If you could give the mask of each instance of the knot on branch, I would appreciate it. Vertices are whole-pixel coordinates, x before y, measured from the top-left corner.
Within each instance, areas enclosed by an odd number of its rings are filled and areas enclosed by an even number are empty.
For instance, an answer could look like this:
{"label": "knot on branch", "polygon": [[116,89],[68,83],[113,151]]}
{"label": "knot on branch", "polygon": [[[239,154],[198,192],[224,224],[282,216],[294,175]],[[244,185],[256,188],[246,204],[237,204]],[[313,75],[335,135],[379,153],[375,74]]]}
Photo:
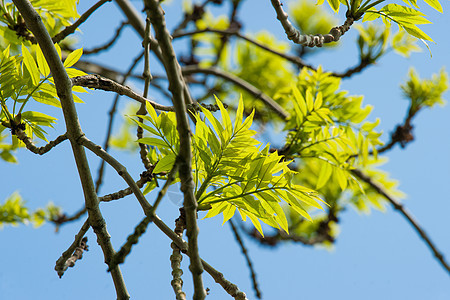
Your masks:
{"label": "knot on branch", "polygon": [[335,27],[332,28],[329,33],[333,38],[333,41],[337,42],[340,38],[343,35],[349,30],[354,21],[355,20],[351,17],[348,17],[344,23],[343,25]]}
{"label": "knot on branch", "polygon": [[[199,20],[202,19],[203,16],[205,12],[203,5],[195,4],[194,3],[193,10],[190,16],[192,21],[194,21],[194,22]],[[187,16],[188,14],[189,13],[184,14]]]}
{"label": "knot on branch", "polygon": [[26,128],[26,123],[21,122],[21,114],[17,114],[14,119],[12,119],[8,121],[2,121],[1,124],[3,126],[10,129],[12,135],[15,135],[19,137],[18,135],[24,134],[24,132],[23,132]]}
{"label": "knot on branch", "polygon": [[[151,170],[147,170],[141,173],[140,176],[141,181],[146,183],[147,182],[151,181],[153,178],[153,169]],[[154,169],[154,166],[153,167]]]}
{"label": "knot on branch", "polygon": [[413,127],[413,126],[407,123],[407,124],[397,126],[396,130],[392,135],[392,140],[395,141],[399,142],[401,147],[405,149],[406,144],[407,144],[415,139],[412,133]]}
{"label": "knot on branch", "polygon": [[33,44],[36,44],[36,39],[32,33],[29,30],[24,20],[20,14],[19,13],[16,24],[10,24],[9,23],[8,28],[14,31],[19,38],[22,38],[29,41]]}
{"label": "knot on branch", "polygon": [[181,237],[186,227],[186,215],[185,210],[182,206],[179,210],[180,211],[180,215],[175,221],[175,227],[174,231],[177,235]]}

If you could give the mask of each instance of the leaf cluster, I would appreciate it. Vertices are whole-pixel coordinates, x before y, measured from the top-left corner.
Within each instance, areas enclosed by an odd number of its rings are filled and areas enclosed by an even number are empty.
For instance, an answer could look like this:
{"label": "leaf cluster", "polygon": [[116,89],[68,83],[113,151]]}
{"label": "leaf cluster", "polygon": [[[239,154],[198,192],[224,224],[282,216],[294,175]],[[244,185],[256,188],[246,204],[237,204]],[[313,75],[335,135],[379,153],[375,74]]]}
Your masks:
{"label": "leaf cluster", "polygon": [[448,74],[442,69],[439,74],[434,74],[431,79],[420,79],[417,73],[411,68],[409,72],[409,77],[405,84],[401,85],[404,96],[410,100],[410,110],[409,114],[413,115],[424,107],[432,107],[436,104],[444,105],[445,101],[442,97],[445,91],[447,91],[449,82]]}
{"label": "leaf cluster", "polygon": [[[46,132],[42,127],[52,127],[56,120],[55,118],[40,112],[34,111],[25,111],[26,104],[31,100],[47,105],[62,108],[55,87],[53,78],[50,73],[50,69],[39,46],[34,45],[30,47],[32,52],[23,44],[21,48],[22,55],[11,55],[9,47],[0,52],[0,102],[1,106],[0,117],[1,124],[0,129],[0,133],[8,127],[14,132],[15,128],[20,128],[30,137],[35,136],[47,142]],[[71,68],[78,60],[82,54],[82,49],[78,49],[69,54],[64,62],[64,66],[70,77],[85,75],[84,72]],[[73,92],[86,92],[84,88],[78,87],[73,87]],[[76,102],[83,102],[77,95],[73,95]],[[61,50],[57,44],[55,46],[61,58]],[[13,145],[19,143],[13,136]],[[7,160],[12,161],[10,156]]]}
{"label": "leaf cluster", "polygon": [[60,208],[56,206],[52,203],[49,203],[44,209],[42,208],[37,209],[31,212],[30,211],[25,202],[19,193],[16,192],[9,196],[4,203],[0,205],[0,229],[6,224],[16,226],[20,224],[25,224],[32,223],[36,227],[41,226],[45,221],[49,221],[55,219],[60,213]]}
{"label": "leaf cluster", "polygon": [[[310,219],[308,212],[310,207],[319,208],[322,201],[314,190],[304,187],[293,182],[295,172],[288,167],[290,162],[285,160],[276,152],[270,153],[268,145],[261,150],[259,142],[252,137],[257,133],[250,129],[253,118],[253,113],[243,119],[244,101],[240,99],[234,124],[220,100],[216,99],[216,103],[220,108],[221,122],[207,109],[201,108],[205,118],[203,120],[199,114],[195,115],[196,121],[195,132],[192,137],[193,157],[192,165],[194,172],[195,194],[198,201],[200,210],[209,210],[205,217],[212,217],[223,212],[225,222],[231,218],[237,210],[244,220],[248,217],[262,235],[261,221],[273,227],[288,231],[287,220],[283,210],[282,202],[286,203],[299,214],[304,217]],[[178,155],[179,143],[176,125],[175,114],[171,112],[157,115],[153,107],[147,105],[149,116],[138,116],[151,124],[147,125],[136,120],[134,121],[152,136],[137,141],[155,148],[161,156],[153,172],[158,173],[170,171]]]}
{"label": "leaf cluster", "polygon": [[[11,44],[13,51],[17,51],[21,44],[31,45],[28,41],[33,39],[32,35],[28,30],[22,17],[11,1],[0,0],[0,26],[0,37],[0,45],[2,49]],[[50,0],[33,0],[30,1],[42,18],[45,26],[51,36],[53,36],[60,32],[65,27],[71,25],[72,20],[79,18],[76,5],[79,1],[75,0],[56,1]]]}

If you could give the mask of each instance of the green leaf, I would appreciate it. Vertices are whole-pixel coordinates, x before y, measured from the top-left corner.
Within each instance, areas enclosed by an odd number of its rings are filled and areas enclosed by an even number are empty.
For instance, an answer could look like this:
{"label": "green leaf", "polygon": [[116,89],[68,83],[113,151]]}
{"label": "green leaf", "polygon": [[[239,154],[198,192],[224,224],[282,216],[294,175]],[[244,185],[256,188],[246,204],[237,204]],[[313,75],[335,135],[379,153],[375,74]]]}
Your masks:
{"label": "green leaf", "polygon": [[340,4],[339,0],[327,0],[327,1],[332,9],[333,9],[334,12],[337,13],[339,12],[339,8]]}
{"label": "green leaf", "polygon": [[171,170],[176,159],[176,155],[172,153],[170,153],[161,159],[160,159],[156,165],[153,171],[153,174],[157,174],[163,172],[167,172]]}
{"label": "green leaf", "polygon": [[74,68],[66,68],[66,71],[69,77],[72,78],[74,77],[87,75],[88,74],[80,70],[78,70]]}
{"label": "green leaf", "polygon": [[64,67],[67,68],[71,67],[73,65],[79,60],[82,55],[83,51],[83,47],[79,49],[75,50],[68,55],[64,62]]}
{"label": "green leaf", "polygon": [[226,222],[233,217],[234,213],[235,213],[236,207],[233,205],[227,205],[227,206],[223,211],[223,221],[222,225]]}
{"label": "green leaf", "polygon": [[36,63],[31,54],[28,50],[23,44],[22,47],[23,62],[31,77],[32,81],[35,86],[39,84],[40,78],[40,74],[37,66]]}
{"label": "green leaf", "polygon": [[233,133],[233,129],[230,117],[228,113],[220,100],[215,96],[215,99],[218,106],[219,106],[222,118],[222,122],[224,125],[225,129],[223,133],[225,142],[228,142]]}
{"label": "green leaf", "polygon": [[321,164],[320,172],[318,177],[316,185],[316,189],[319,189],[323,187],[327,183],[333,172],[333,169],[329,162],[325,162]]}
{"label": "green leaf", "polygon": [[38,65],[39,70],[44,77],[46,77],[50,75],[50,69],[41,49],[39,45],[37,46],[36,47],[36,58]]}
{"label": "green leaf", "polygon": [[7,162],[12,163],[18,163],[18,162],[17,158],[13,155],[12,155],[10,151],[4,150],[0,152],[0,158]]}
{"label": "green leaf", "polygon": [[344,171],[338,167],[335,167],[335,176],[338,182],[340,187],[342,190],[343,192],[347,187],[348,180],[345,172],[346,171]]}
{"label": "green leaf", "polygon": [[241,93],[239,100],[238,108],[236,114],[234,129],[234,132],[236,132],[241,125],[243,117],[244,104],[243,102],[242,95]]}
{"label": "green leaf", "polygon": [[57,120],[56,118],[46,115],[46,114],[34,111],[27,111],[22,113],[22,119],[24,119],[36,124],[49,126]]}
{"label": "green leaf", "polygon": [[153,120],[152,124],[156,125],[157,123],[156,121],[158,117],[157,116],[156,112],[154,108],[150,103],[150,102],[147,101],[146,104],[146,109],[149,115],[152,119]]}
{"label": "green leaf", "polygon": [[316,111],[321,108],[321,107],[323,103],[323,97],[321,92],[318,92],[318,93],[315,100],[314,105],[314,110]]}
{"label": "green leaf", "polygon": [[313,96],[311,91],[309,88],[306,92],[306,103],[308,111],[308,112],[312,112],[314,108]]}
{"label": "green leaf", "polygon": [[[146,123],[139,122],[139,121],[132,118],[129,119],[131,120],[137,124],[139,126],[145,130],[146,130],[151,133],[157,136],[161,136],[161,135],[157,130],[152,127],[145,124]],[[149,116],[141,116],[141,118],[145,120],[149,120],[150,122],[154,121],[151,119],[147,117]],[[151,123],[154,125],[156,124]]]}
{"label": "green leaf", "polygon": [[433,41],[431,38],[416,26],[413,24],[403,23],[402,26],[408,33],[420,39],[429,40],[429,41]]}
{"label": "green leaf", "polygon": [[164,148],[169,148],[170,150],[170,145],[165,141],[157,138],[153,138],[149,137],[150,138],[145,137],[147,138],[142,138],[137,140],[137,142],[148,145],[153,146]]}
{"label": "green leaf", "polygon": [[213,127],[215,131],[219,137],[223,144],[224,142],[225,144],[225,139],[223,133],[224,129],[218,120],[214,117],[210,111],[200,106],[200,107],[202,111]]}
{"label": "green leaf", "polygon": [[60,46],[58,45],[60,44],[55,43],[57,44],[54,44],[56,50],[60,59],[62,59],[62,55]]}
{"label": "green leaf", "polygon": [[56,107],[61,108],[61,104],[58,98],[56,98],[52,95],[51,95],[46,92],[40,91],[34,92],[32,98],[36,101],[43,104],[50,105]]}
{"label": "green leaf", "polygon": [[443,13],[443,10],[441,5],[439,1],[437,0],[424,0],[426,4],[427,3],[430,6],[436,10],[441,13]]}
{"label": "green leaf", "polygon": [[292,85],[292,90],[294,97],[295,101],[298,105],[303,116],[306,116],[307,114],[307,107],[306,102],[304,98],[301,94],[298,88],[294,85]]}

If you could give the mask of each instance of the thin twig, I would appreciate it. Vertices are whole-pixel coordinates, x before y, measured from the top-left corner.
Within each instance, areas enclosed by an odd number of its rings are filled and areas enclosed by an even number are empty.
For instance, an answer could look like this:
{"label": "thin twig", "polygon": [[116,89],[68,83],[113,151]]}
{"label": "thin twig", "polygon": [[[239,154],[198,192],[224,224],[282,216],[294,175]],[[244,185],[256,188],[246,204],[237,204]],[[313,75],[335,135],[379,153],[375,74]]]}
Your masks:
{"label": "thin twig", "polygon": [[57,272],[59,277],[61,278],[68,267],[72,267],[75,263],[76,259],[81,259],[81,255],[75,257],[71,260],[69,260],[73,255],[77,248],[81,248],[81,250],[86,250],[87,252],[87,247],[86,242],[83,248],[82,244],[82,240],[89,228],[89,223],[88,218],[82,226],[79,231],[75,236],[75,240],[56,262],[55,268],[54,268]]}
{"label": "thin twig", "polygon": [[[89,223],[97,236],[97,240],[102,249],[106,263],[108,263],[114,253],[114,249],[111,243],[109,234],[106,227],[106,223],[99,208],[99,205],[86,154],[83,147],[78,144],[78,139],[84,135],[81,129],[72,95],[72,84],[66,72],[61,60],[50,36],[43,23],[41,18],[28,0],[14,0],[13,2],[18,9],[25,20],[27,26],[35,36],[44,55],[54,79],[57,92],[60,99],[67,130],[67,134],[72,146],[72,152],[75,159],[77,168],[84,193],[85,204],[89,214]],[[111,273],[116,291],[117,299],[130,299],[120,268],[116,267]]]}
{"label": "thin twig", "polygon": [[[128,187],[128,188],[120,190],[114,193],[109,194],[98,198],[100,203],[101,202],[108,202],[116,200],[121,199],[129,195],[133,194],[132,188]],[[146,183],[151,181],[153,178],[152,170],[148,170],[143,172],[140,176],[141,177],[137,182],[136,180],[136,185],[140,188],[142,188]]]}
{"label": "thin twig", "polygon": [[66,27],[66,28],[52,38],[53,42],[54,43],[58,43],[68,36],[69,35],[75,32],[76,29],[90,17],[90,15],[105,3],[112,1],[110,0],[101,0],[96,3],[84,13],[82,14],[78,20],[71,25]]}
{"label": "thin twig", "polygon": [[27,149],[36,154],[41,155],[42,155],[48,152],[56,146],[62,142],[68,139],[67,134],[65,134],[58,136],[55,140],[48,142],[45,146],[39,147],[35,146],[35,145],[30,137],[28,137],[24,131],[18,128],[14,128],[14,133],[17,137],[20,140],[24,143]]}
{"label": "thin twig", "polygon": [[[150,69],[150,50],[151,28],[151,23],[148,17],[146,20],[146,26],[144,39],[142,44],[144,48],[144,69],[143,73],[144,81],[144,86],[143,97],[147,99],[149,87],[152,80],[152,75]],[[147,145],[142,143],[138,143],[140,150],[139,150],[141,161],[147,170],[154,168],[148,157],[148,152]],[[136,114],[138,115],[138,121],[141,123],[145,122],[141,116],[147,115],[147,111],[145,103],[141,103],[140,107]],[[137,140],[143,138],[143,134],[144,130],[141,126],[137,126]]]}
{"label": "thin twig", "polygon": [[59,216],[52,220],[50,221],[55,224],[56,228],[55,231],[58,232],[60,226],[69,222],[72,222],[77,220],[83,216],[87,211],[84,205],[82,209],[81,209],[72,216],[71,217],[67,217],[66,214],[63,214]]}
{"label": "thin twig", "polygon": [[315,68],[311,65],[309,65],[303,61],[300,57],[287,54],[276,50],[261,43],[260,42],[242,34],[237,30],[230,29],[224,30],[207,28],[205,29],[192,31],[188,32],[184,32],[176,34],[172,37],[175,39],[193,35],[201,33],[215,33],[220,34],[226,36],[233,35],[246,41],[266,51],[281,57],[296,65],[300,68],[305,67],[315,70]]}
{"label": "thin twig", "polygon": [[[292,55],[282,52],[276,50],[263,44],[258,41],[251,38],[243,34],[238,30],[230,29],[224,30],[209,28],[204,29],[185,32],[178,32],[172,36],[175,39],[202,33],[213,33],[220,34],[225,36],[232,35],[244,40],[268,52],[278,56],[285,59],[290,62],[294,64],[299,68],[307,67],[308,68],[315,71],[317,69],[312,65],[308,64],[302,59],[298,56]],[[345,78],[351,77],[353,75],[360,72],[373,63],[371,60],[362,59],[359,64],[349,69],[344,72],[332,72],[331,75],[336,77]]]}
{"label": "thin twig", "polygon": [[[110,137],[111,137],[114,118],[120,94],[116,94],[114,99],[113,104],[108,114],[109,115],[109,119],[106,136],[103,148],[107,152],[109,148]],[[126,81],[139,61],[140,61],[144,54],[142,51],[133,61],[127,72],[123,77],[121,82],[122,86]],[[96,189],[96,193],[98,193],[103,180],[104,169],[105,163],[102,159],[98,171],[97,179],[95,183]]]}
{"label": "thin twig", "polygon": [[127,237],[127,241],[125,243],[120,249],[113,257],[110,262],[108,271],[109,271],[118,265],[123,263],[131,251],[133,246],[138,243],[140,237],[145,233],[148,226],[151,221],[151,217],[145,216],[139,224],[135,228],[134,232]]}
{"label": "thin twig", "polygon": [[115,35],[112,37],[110,41],[101,46],[91,49],[89,49],[83,50],[83,55],[87,55],[96,54],[100,52],[108,49],[117,41],[119,37],[122,32],[122,29],[125,28],[126,25],[128,25],[128,22],[122,22],[120,26],[116,29]]}
{"label": "thin twig", "polygon": [[177,122],[177,128],[180,140],[180,149],[178,154],[179,164],[179,173],[181,184],[181,190],[184,195],[184,206],[186,214],[186,228],[188,240],[188,251],[190,259],[190,264],[189,268],[192,274],[194,285],[193,300],[203,300],[206,296],[202,278],[203,268],[199,253],[197,237],[198,236],[197,215],[197,201],[194,194],[194,183],[192,173],[192,159],[190,130],[188,117],[186,113],[186,103],[192,103],[185,83],[182,76],[181,69],[176,58],[176,55],[172,46],[171,37],[166,27],[164,13],[158,0],[145,0],[144,2],[155,32],[155,36],[159,43],[163,57],[164,65],[169,82],[169,89],[172,93]]}
{"label": "thin twig", "polygon": [[192,4],[192,9],[191,13],[185,13],[184,19],[181,21],[179,25],[177,25],[173,31],[173,35],[174,35],[182,30],[184,30],[191,21],[196,22],[194,21],[200,20],[203,16],[205,9],[206,5],[212,1],[213,0],[206,0],[201,4]]}
{"label": "thin twig", "polygon": [[450,265],[445,261],[444,256],[437,247],[428,235],[415,219],[410,212],[408,212],[404,205],[400,203],[385,191],[384,188],[377,183],[373,181],[373,179],[358,169],[351,170],[351,172],[374,189],[378,193],[391,203],[394,209],[398,211],[410,224],[420,236],[427,245],[443,268],[450,274]]}
{"label": "thin twig", "polygon": [[[237,15],[238,9],[242,1],[232,1],[232,8],[230,12],[229,23],[229,24],[228,28],[231,29],[235,28],[239,29],[242,25],[241,24],[237,19]],[[220,39],[220,44],[217,50],[216,56],[211,66],[217,66],[227,45],[229,41],[229,36],[225,35]]]}
{"label": "thin twig", "polygon": [[277,102],[265,94],[260,90],[251,84],[236,76],[232,74],[219,69],[214,67],[204,68],[194,65],[190,65],[182,68],[183,75],[188,75],[198,73],[208,74],[216,76],[224,79],[240,87],[248,92],[253,96],[258,99],[262,101],[283,119],[288,119],[289,115]]}
{"label": "thin twig", "polygon": [[253,288],[255,292],[257,298],[260,299],[262,298],[262,294],[258,286],[258,282],[257,282],[255,270],[254,270],[252,262],[248,253],[248,251],[244,244],[242,239],[236,227],[231,219],[228,221],[237,241],[246,260],[248,268],[249,268],[253,286]]}

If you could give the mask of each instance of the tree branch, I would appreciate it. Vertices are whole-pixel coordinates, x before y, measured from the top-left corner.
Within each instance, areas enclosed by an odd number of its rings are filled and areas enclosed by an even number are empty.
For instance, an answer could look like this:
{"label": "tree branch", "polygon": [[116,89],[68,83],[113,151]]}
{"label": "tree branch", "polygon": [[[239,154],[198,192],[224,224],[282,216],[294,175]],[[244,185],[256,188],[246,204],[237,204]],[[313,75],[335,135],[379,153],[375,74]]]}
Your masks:
{"label": "tree branch", "polygon": [[235,298],[237,300],[247,300],[247,297],[245,293],[239,290],[237,286],[226,279],[223,274],[213,268],[213,267],[203,260],[202,259],[202,263],[205,270],[207,272],[212,276],[216,283],[220,284],[228,294]]}
{"label": "tree branch", "polygon": [[148,15],[154,27],[156,39],[158,40],[163,56],[163,62],[169,82],[169,89],[172,93],[177,122],[177,128],[180,140],[180,150],[178,155],[179,163],[179,173],[181,184],[181,190],[184,195],[184,206],[186,214],[186,218],[188,243],[188,251],[190,259],[190,270],[192,274],[194,283],[194,300],[200,300],[206,298],[206,293],[203,284],[202,276],[203,268],[199,254],[198,243],[197,238],[198,234],[197,219],[197,201],[194,194],[194,183],[192,175],[192,158],[189,122],[186,112],[186,103],[193,103],[188,97],[187,87],[183,79],[180,67],[173,49],[170,35],[166,27],[165,22],[164,14],[158,0],[146,0],[145,3]]}
{"label": "tree branch", "polygon": [[110,79],[105,78],[98,75],[85,75],[71,78],[72,84],[75,86],[81,86],[96,89],[100,89],[106,91],[111,91],[116,93],[120,95],[124,95],[137,101],[145,105],[146,102],[150,103],[154,108],[163,111],[174,111],[174,107],[161,105],[153,101],[141,96],[133,91],[128,87],[122,85]]}
{"label": "tree branch", "polygon": [[207,28],[206,29],[198,30],[187,32],[182,32],[174,34],[173,37],[175,39],[193,35],[201,33],[215,33],[220,34],[225,36],[232,35],[242,39],[266,51],[281,57],[296,65],[300,68],[307,67],[314,70],[315,68],[311,65],[306,64],[300,57],[287,54],[273,49],[255,40],[240,33],[239,30],[235,30],[231,29],[223,30]]}
{"label": "tree branch", "polygon": [[236,227],[231,219],[228,221],[233,232],[235,236],[236,241],[237,241],[246,260],[248,268],[249,268],[251,276],[254,291],[255,291],[256,296],[258,299],[262,299],[262,294],[258,286],[258,283],[256,279],[256,273],[254,270],[253,265],[248,254],[248,251],[244,244],[242,239]]}
{"label": "tree branch", "polygon": [[350,172],[356,176],[366,183],[371,187],[378,193],[391,203],[394,209],[398,211],[410,224],[420,236],[432,252],[438,261],[445,270],[450,274],[450,265],[445,261],[444,256],[439,250],[435,244],[418,223],[415,219],[410,212],[407,211],[405,207],[386,192],[383,187],[376,183],[368,176],[358,169],[355,169]]}
{"label": "tree branch", "polygon": [[[242,39],[268,52],[278,56],[285,59],[290,62],[294,64],[299,68],[307,67],[312,70],[317,70],[313,65],[308,64],[302,59],[300,57],[281,52],[280,52],[265,45],[256,40],[244,35],[237,30],[230,29],[224,30],[208,28],[186,32],[178,32],[173,35],[174,40],[175,39],[202,33],[215,33],[220,34],[225,36],[232,35]],[[350,77],[355,74],[360,72],[368,66],[374,63],[370,60],[366,59],[362,59],[359,64],[349,69],[344,72],[332,72],[331,74],[336,77],[345,78]]]}
{"label": "tree branch", "polygon": [[[128,22],[122,22],[120,26],[116,29],[115,35],[112,37],[110,41],[101,46],[91,49],[83,49],[83,55],[87,55],[96,54],[102,51],[106,50],[112,46],[118,39],[121,33],[122,33],[122,29],[126,27],[125,26],[129,24]],[[110,1],[112,0],[108,0]]]}
{"label": "tree branch", "polygon": [[[121,199],[129,195],[133,194],[131,187],[121,190],[120,191],[106,195],[98,198],[100,202],[108,202],[116,200]],[[143,188],[143,186],[148,182],[152,180],[153,178],[152,170],[147,170],[149,171],[145,171],[140,175],[141,177],[137,182],[136,180],[136,184],[139,188]]]}
{"label": "tree branch", "polygon": [[68,26],[63,30],[52,38],[53,42],[54,43],[58,43],[71,34],[74,33],[77,28],[88,19],[91,14],[105,3],[112,1],[110,0],[100,0],[90,8],[84,13],[81,16],[76,22],[69,26]]}
{"label": "tree branch", "polygon": [[[114,253],[114,250],[106,227],[106,223],[99,208],[99,204],[95,190],[87,159],[86,154],[82,146],[77,143],[77,140],[84,135],[80,126],[72,95],[72,85],[56,50],[52,40],[41,19],[28,0],[14,0],[13,2],[18,9],[25,20],[27,26],[34,35],[41,48],[47,62],[53,75],[58,96],[60,99],[67,130],[67,135],[71,143],[73,153],[76,163],[85,198],[85,204],[89,214],[89,223],[96,234],[107,264]],[[126,287],[120,269],[117,267],[111,272],[118,299],[130,299]]]}
{"label": "tree branch", "polygon": [[[181,249],[181,252],[186,253],[190,258],[188,251],[188,244],[173,231],[155,214],[152,206],[147,201],[141,191],[127,171],[125,167],[123,166],[116,160],[99,146],[95,144],[84,136],[80,138],[80,143],[98,156],[106,161],[109,165],[115,169],[118,173],[127,183],[132,189],[134,194],[138,200],[146,216],[150,217],[152,222]],[[213,268],[213,267],[203,260],[200,260],[206,272],[208,272],[225,290],[228,293],[236,299],[242,300],[247,299],[244,293],[239,290],[237,286],[225,279],[223,274]]]}
{"label": "tree branch", "polygon": [[111,267],[107,270],[109,271],[118,265],[124,263],[126,256],[128,256],[132,249],[133,245],[137,244],[141,236],[145,233],[148,226],[151,221],[151,217],[145,216],[139,224],[135,228],[133,234],[129,235],[126,242],[121,248],[114,256],[111,260],[109,266]]}
{"label": "tree branch", "polygon": [[214,67],[207,68],[203,68],[195,65],[190,65],[182,68],[183,75],[188,75],[197,73],[210,74],[224,79],[240,87],[248,92],[253,96],[258,99],[262,101],[283,119],[288,119],[289,115],[277,102],[268,96],[251,84],[232,74],[219,69]]}
{"label": "tree branch", "polygon": [[151,217],[156,226],[170,238],[174,241],[177,241],[177,244],[181,249],[186,250],[187,248],[187,243],[178,238],[178,236],[157,216],[153,212],[152,206],[146,199],[142,192],[125,167],[121,164],[113,157],[99,146],[94,143],[88,139],[83,135],[79,140],[80,144],[81,144],[105,161],[112,167],[116,170],[116,171],[124,180],[129,186],[133,192],[142,208],[146,216]]}
{"label": "tree branch", "polygon": [[[116,94],[114,99],[113,104],[108,114],[109,115],[109,119],[106,136],[103,148],[106,151],[108,151],[110,138],[111,137],[113,122],[120,94]],[[102,184],[105,161],[101,160],[98,172],[97,179],[95,183],[96,189],[96,193],[98,193],[100,189],[101,184]],[[143,57],[144,53],[143,52],[137,56],[129,68],[127,72],[123,77],[121,84],[123,85],[126,81],[139,61]]]}
{"label": "tree branch", "polygon": [[[82,226],[79,231],[75,236],[75,240],[56,262],[55,268],[54,268],[57,272],[59,277],[61,278],[68,267],[73,267],[77,259],[81,259],[83,250],[87,251],[88,249],[86,244],[87,240],[82,245],[82,240],[89,228],[89,220],[87,219]],[[81,254],[73,257],[75,258],[71,260],[70,259],[74,254],[74,253],[78,248],[81,250]]]}
{"label": "tree branch", "polygon": [[67,134],[65,134],[58,136],[55,140],[51,141],[44,146],[40,147],[35,146],[35,145],[30,137],[28,137],[24,131],[18,128],[14,128],[14,133],[20,141],[21,140],[25,145],[27,149],[36,154],[41,155],[42,155],[48,152],[62,142],[68,139]]}
{"label": "tree branch", "polygon": [[201,5],[193,3],[191,13],[186,12],[183,20],[176,27],[173,31],[173,35],[174,35],[184,29],[185,29],[188,24],[192,21],[194,22],[201,19],[202,18],[205,11],[205,6],[213,0],[205,0]]}
{"label": "tree branch", "polygon": [[337,27],[333,27],[328,34],[305,35],[301,34],[299,30],[296,29],[288,19],[288,14],[283,10],[281,0],[271,0],[272,5],[277,13],[277,19],[279,20],[283,27],[289,40],[292,40],[294,43],[310,47],[322,47],[324,43],[337,42],[343,34],[349,30],[354,21],[352,17],[348,17],[343,25]]}
{"label": "tree branch", "polygon": [[[171,284],[176,296],[177,300],[186,300],[186,294],[182,291],[183,281],[181,277],[183,274],[183,270],[181,269],[181,265],[182,257],[180,249],[176,244],[177,243],[172,242],[171,245],[172,250],[172,254],[170,257],[172,272],[172,278]],[[184,208],[180,208],[180,215],[175,221],[175,227],[174,231],[181,239],[186,226],[186,217],[185,213]]]}
{"label": "tree branch", "polygon": [[[152,75],[150,69],[150,50],[151,28],[151,23],[148,17],[146,20],[146,26],[144,39],[142,44],[144,48],[144,69],[143,73],[144,81],[144,86],[143,97],[147,98],[148,94],[149,86],[152,80]],[[141,161],[147,170],[153,169],[153,165],[152,165],[148,156],[148,146],[142,143],[138,143],[140,150],[139,150]],[[140,107],[137,112],[139,122],[142,123],[145,121],[141,117],[141,115],[146,115],[147,111],[145,103],[141,103]],[[137,126],[137,140],[143,138],[143,134],[144,130],[141,126]]]}

